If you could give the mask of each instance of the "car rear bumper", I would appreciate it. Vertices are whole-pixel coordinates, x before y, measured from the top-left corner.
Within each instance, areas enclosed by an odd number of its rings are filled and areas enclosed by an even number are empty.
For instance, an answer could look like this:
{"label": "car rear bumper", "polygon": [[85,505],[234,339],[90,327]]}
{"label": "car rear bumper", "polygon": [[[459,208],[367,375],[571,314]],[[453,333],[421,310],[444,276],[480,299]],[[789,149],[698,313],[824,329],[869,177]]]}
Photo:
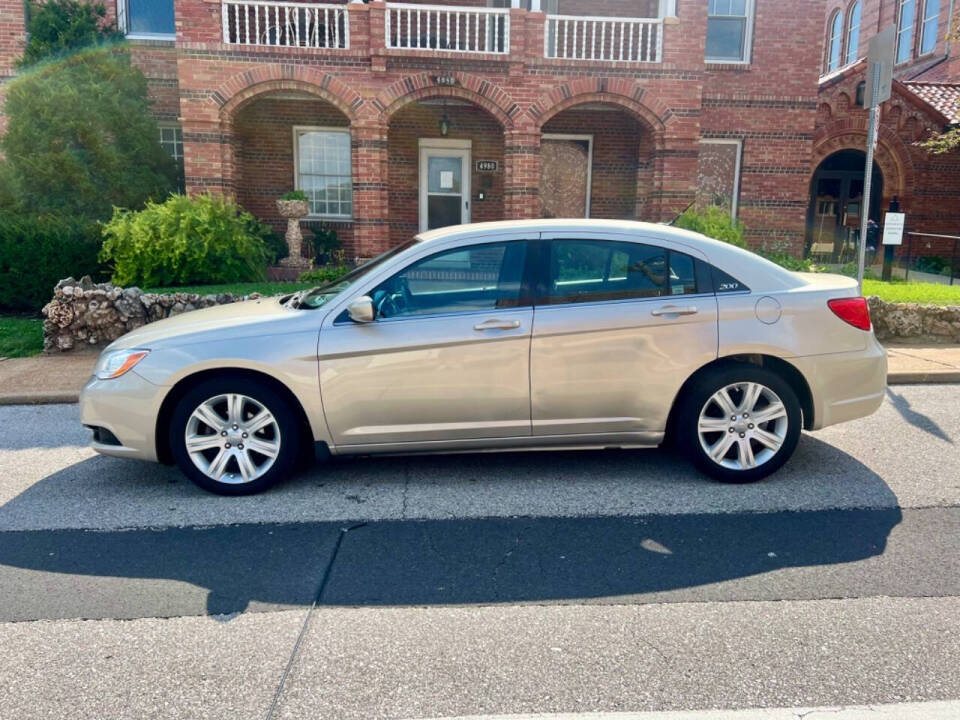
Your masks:
{"label": "car rear bumper", "polygon": [[882,403],[886,393],[887,361],[886,352],[871,333],[866,348],[860,351],[791,358],[791,362],[801,371],[808,381],[813,396],[814,416],[813,430],[867,416],[876,411]]}
{"label": "car rear bumper", "polygon": [[100,380],[92,376],[82,390],[79,399],[82,423],[92,429],[98,428],[107,432],[95,432],[95,437],[91,444],[92,448],[101,454],[157,461],[155,434],[156,420],[163,397],[168,388],[157,386],[144,379],[133,370],[118,378],[109,380]]}

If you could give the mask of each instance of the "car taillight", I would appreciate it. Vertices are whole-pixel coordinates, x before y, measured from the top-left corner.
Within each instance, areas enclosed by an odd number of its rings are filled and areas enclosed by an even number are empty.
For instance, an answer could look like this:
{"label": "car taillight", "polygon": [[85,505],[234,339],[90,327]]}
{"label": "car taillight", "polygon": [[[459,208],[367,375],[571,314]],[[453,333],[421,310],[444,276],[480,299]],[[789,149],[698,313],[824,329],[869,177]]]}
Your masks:
{"label": "car taillight", "polygon": [[868,331],[871,329],[871,320],[867,300],[863,297],[849,298],[833,299],[828,301],[828,305],[832,312],[845,322],[861,330]]}

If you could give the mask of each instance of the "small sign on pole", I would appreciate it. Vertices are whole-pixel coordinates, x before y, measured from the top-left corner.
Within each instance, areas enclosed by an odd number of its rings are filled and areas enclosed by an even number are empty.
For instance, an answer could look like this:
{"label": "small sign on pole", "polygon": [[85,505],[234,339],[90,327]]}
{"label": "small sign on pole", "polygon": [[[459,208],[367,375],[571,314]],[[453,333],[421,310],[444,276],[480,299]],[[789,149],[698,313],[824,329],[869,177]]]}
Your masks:
{"label": "small sign on pole", "polygon": [[902,241],[905,224],[905,214],[897,212],[888,212],[885,214],[882,245],[901,245]]}

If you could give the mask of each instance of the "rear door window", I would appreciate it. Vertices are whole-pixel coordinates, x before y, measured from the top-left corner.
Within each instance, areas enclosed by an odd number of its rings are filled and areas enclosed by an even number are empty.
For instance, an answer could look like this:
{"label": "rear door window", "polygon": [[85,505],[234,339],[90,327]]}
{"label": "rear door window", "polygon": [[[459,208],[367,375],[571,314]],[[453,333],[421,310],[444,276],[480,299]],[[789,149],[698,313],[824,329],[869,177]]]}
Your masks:
{"label": "rear door window", "polygon": [[694,261],[690,256],[660,247],[639,243],[599,240],[556,239],[549,242],[548,269],[545,287],[541,288],[539,302],[543,304],[557,304],[650,298],[698,293],[698,284]]}

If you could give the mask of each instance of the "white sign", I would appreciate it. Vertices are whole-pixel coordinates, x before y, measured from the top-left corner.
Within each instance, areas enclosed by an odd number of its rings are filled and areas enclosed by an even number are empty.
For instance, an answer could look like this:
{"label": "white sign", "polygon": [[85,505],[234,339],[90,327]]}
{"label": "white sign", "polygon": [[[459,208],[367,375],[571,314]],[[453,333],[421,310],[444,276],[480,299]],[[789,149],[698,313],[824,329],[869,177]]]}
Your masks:
{"label": "white sign", "polygon": [[440,171],[440,188],[443,190],[448,190],[453,188],[453,171]]}
{"label": "white sign", "polygon": [[901,245],[905,223],[905,213],[899,213],[887,212],[885,214],[883,235],[882,242],[885,245]]}

